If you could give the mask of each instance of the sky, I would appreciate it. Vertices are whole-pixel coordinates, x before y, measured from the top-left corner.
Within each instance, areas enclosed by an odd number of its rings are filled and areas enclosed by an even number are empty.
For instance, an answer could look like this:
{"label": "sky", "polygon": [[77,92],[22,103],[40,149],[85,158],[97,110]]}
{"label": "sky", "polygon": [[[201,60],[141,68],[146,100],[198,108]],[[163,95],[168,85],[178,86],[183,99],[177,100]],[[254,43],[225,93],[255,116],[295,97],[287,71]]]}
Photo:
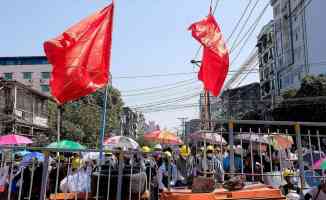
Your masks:
{"label": "sky", "polygon": [[[196,78],[197,67],[189,63],[195,56],[199,46],[187,29],[189,25],[207,16],[209,8],[210,0],[115,0],[114,28],[113,32],[111,70],[113,86],[120,90],[126,106],[137,107],[143,107],[145,114],[146,120],[155,120],[162,128],[175,129],[182,123],[176,118],[185,117],[191,119],[200,117],[198,108],[199,96],[195,94],[200,92],[202,85]],[[0,56],[35,56],[44,55],[42,45],[44,41],[55,37],[72,25],[90,14],[108,5],[112,1],[96,0],[35,0],[29,1],[12,0],[8,1],[1,1],[0,23],[1,27],[0,36]],[[218,0],[217,8],[214,14],[226,39],[230,35],[248,2],[251,1],[251,7],[258,1],[257,5],[239,38],[243,36],[270,0]],[[272,10],[269,6],[246,44],[240,52],[241,45],[231,54],[232,70],[237,70],[246,59],[256,44],[257,36],[263,25],[267,24],[272,18]],[[258,74],[249,74],[240,85],[258,81]],[[232,46],[242,24],[242,22],[237,31],[229,41],[227,46]],[[156,107],[164,102],[179,100],[179,102],[173,102],[170,106]],[[187,109],[172,109],[177,105],[187,105]],[[140,76],[155,75],[171,74],[167,76],[138,77]],[[233,62],[234,58],[239,52],[239,57]],[[201,53],[195,58],[200,59]],[[213,7],[217,1],[213,0]],[[249,15],[249,9],[245,16]]]}

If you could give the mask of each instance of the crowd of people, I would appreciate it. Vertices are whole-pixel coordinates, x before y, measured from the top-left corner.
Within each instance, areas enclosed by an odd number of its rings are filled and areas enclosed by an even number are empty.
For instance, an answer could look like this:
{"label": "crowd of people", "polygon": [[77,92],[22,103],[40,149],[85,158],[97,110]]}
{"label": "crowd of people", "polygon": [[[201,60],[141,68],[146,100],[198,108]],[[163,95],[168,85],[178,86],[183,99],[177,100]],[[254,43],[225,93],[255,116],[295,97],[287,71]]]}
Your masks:
{"label": "crowd of people", "polygon": [[[215,145],[207,145],[204,147],[191,147],[184,145],[173,148],[169,147],[163,148],[158,144],[153,147],[143,146],[139,152],[132,151],[128,152],[117,149],[113,151],[105,151],[103,162],[99,162],[99,158],[86,156],[82,153],[63,153],[59,155],[54,153],[49,161],[47,184],[47,195],[53,194],[57,192],[71,192],[96,193],[96,188],[98,183],[94,178],[94,174],[101,169],[103,171],[102,176],[111,172],[112,178],[121,169],[130,169],[126,173],[132,176],[132,174],[138,174],[138,180],[145,180],[140,192],[145,195],[149,195],[150,199],[157,200],[160,192],[168,191],[171,188],[185,187],[192,188],[195,177],[208,177],[214,181],[214,185],[222,185],[232,177],[239,175],[243,182],[258,182],[267,184],[261,173],[267,173],[273,170],[281,167],[280,159],[275,159],[259,151],[253,150],[248,154],[239,146],[236,147],[234,153],[234,170],[231,174],[230,153],[228,148]],[[0,199],[7,199],[9,191],[12,200],[31,196],[31,199],[38,199],[41,191],[43,167],[44,162],[33,158],[30,163],[23,163],[21,157],[16,156],[14,164],[10,163],[4,164],[0,171]],[[296,193],[300,193],[299,182],[297,176],[297,163],[293,162],[288,168],[283,170],[282,176],[286,183],[280,187],[283,194],[287,195],[292,192]],[[320,199],[326,195],[326,183],[321,181],[319,185],[306,194],[306,199]],[[116,183],[112,183],[111,187],[116,186]],[[130,188],[128,190],[132,191],[137,190]],[[133,181],[132,177],[128,181]],[[123,191],[127,188],[123,186]],[[130,187],[134,187],[132,183]]]}

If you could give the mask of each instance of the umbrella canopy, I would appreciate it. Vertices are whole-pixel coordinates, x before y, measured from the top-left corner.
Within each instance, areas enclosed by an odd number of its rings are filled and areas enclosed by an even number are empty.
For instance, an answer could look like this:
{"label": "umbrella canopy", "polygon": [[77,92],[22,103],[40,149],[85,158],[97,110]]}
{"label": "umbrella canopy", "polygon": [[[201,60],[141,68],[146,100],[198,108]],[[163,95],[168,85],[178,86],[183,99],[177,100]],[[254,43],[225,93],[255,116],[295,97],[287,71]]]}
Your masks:
{"label": "umbrella canopy", "polygon": [[14,154],[21,156],[24,156],[31,153],[31,152],[26,150],[22,150],[22,151],[15,152]]}
{"label": "umbrella canopy", "polygon": [[155,142],[162,144],[167,144],[176,145],[183,144],[182,140],[174,133],[171,132],[167,130],[157,130],[152,132],[144,134],[144,138],[146,141]]}
{"label": "umbrella canopy", "polygon": [[253,134],[255,133],[249,134],[251,133],[247,133],[243,134],[240,134],[234,137],[236,138],[234,139],[241,140],[244,142],[251,142],[249,141],[253,142],[265,144],[270,144],[270,142],[267,136],[263,135]]}
{"label": "umbrella canopy", "polygon": [[44,161],[44,155],[42,153],[38,152],[31,152],[29,153],[24,156],[22,162],[21,160],[20,166],[25,166],[29,165],[32,161],[33,159],[37,159],[35,160],[42,162]]}
{"label": "umbrella canopy", "polygon": [[29,144],[33,143],[33,141],[26,137],[14,134],[8,134],[10,135],[6,135],[0,136],[0,145],[22,145]]}
{"label": "umbrella canopy", "polygon": [[84,158],[82,159],[86,161],[91,160],[98,160],[100,156],[100,153],[98,152],[87,152],[85,153],[84,153],[82,157]]}
{"label": "umbrella canopy", "polygon": [[86,147],[76,142],[69,140],[63,140],[59,142],[54,142],[48,145],[47,148],[66,149],[69,150],[82,150],[86,149]]}
{"label": "umbrella canopy", "polygon": [[314,169],[319,169],[326,170],[326,157],[324,158],[323,158],[314,163],[313,168]]}
{"label": "umbrella canopy", "polygon": [[212,144],[218,144],[227,145],[227,143],[225,139],[219,134],[217,133],[211,132],[197,131],[199,132],[192,133],[187,136],[190,140],[198,142],[202,142],[205,141]]}
{"label": "umbrella canopy", "polygon": [[111,137],[105,140],[104,143],[106,149],[112,150],[120,148],[124,150],[128,150],[128,149],[132,150],[136,150],[139,149],[139,144],[131,138],[123,136],[113,136],[115,137]]}
{"label": "umbrella canopy", "polygon": [[273,134],[267,137],[270,139],[271,146],[272,145],[275,149],[280,150],[284,150],[290,148],[294,144],[293,139],[291,136],[277,134]]}
{"label": "umbrella canopy", "polygon": [[314,163],[318,161],[319,160],[320,160],[325,157],[325,154],[323,152],[317,151],[313,151],[310,150],[306,151],[303,155],[303,160],[306,165],[311,167],[312,165],[313,167]]}

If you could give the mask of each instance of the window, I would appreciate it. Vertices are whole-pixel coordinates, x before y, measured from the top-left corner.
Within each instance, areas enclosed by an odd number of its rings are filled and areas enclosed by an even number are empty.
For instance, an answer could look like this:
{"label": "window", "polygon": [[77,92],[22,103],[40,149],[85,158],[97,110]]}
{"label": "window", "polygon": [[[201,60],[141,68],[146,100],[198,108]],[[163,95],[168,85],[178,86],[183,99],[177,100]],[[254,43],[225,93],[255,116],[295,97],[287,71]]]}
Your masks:
{"label": "window", "polygon": [[13,74],[11,73],[4,73],[4,79],[7,80],[12,80],[13,78]]}
{"label": "window", "polygon": [[50,91],[49,86],[50,85],[41,85],[41,88],[42,92],[49,92]]}
{"label": "window", "polygon": [[23,72],[23,79],[30,80],[32,79],[32,72]]}
{"label": "window", "polygon": [[50,77],[50,72],[42,72],[41,76],[42,74],[42,79],[49,79]]}

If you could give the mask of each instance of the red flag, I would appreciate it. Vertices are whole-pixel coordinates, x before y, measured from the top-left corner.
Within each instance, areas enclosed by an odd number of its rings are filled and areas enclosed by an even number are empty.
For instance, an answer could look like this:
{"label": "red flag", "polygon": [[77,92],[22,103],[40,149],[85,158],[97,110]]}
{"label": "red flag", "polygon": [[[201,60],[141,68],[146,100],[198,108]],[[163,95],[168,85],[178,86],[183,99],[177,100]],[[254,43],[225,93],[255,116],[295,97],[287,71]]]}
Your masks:
{"label": "red flag", "polygon": [[191,25],[188,29],[192,31],[192,36],[203,45],[204,48],[202,61],[199,73],[198,74],[198,79],[204,82],[204,86],[206,90],[210,91],[214,96],[218,96],[220,92],[226,78],[228,72],[229,64],[229,54],[226,45],[219,27],[213,16],[210,13],[209,16],[202,20]]}
{"label": "red flag", "polygon": [[49,61],[53,66],[52,74],[50,84],[52,96],[56,99],[59,104],[63,104],[94,92],[98,89],[103,87],[108,83],[111,51],[112,34],[113,14],[114,8],[113,3],[103,9],[84,19],[71,27],[59,36],[44,43],[44,47],[45,53]]}

